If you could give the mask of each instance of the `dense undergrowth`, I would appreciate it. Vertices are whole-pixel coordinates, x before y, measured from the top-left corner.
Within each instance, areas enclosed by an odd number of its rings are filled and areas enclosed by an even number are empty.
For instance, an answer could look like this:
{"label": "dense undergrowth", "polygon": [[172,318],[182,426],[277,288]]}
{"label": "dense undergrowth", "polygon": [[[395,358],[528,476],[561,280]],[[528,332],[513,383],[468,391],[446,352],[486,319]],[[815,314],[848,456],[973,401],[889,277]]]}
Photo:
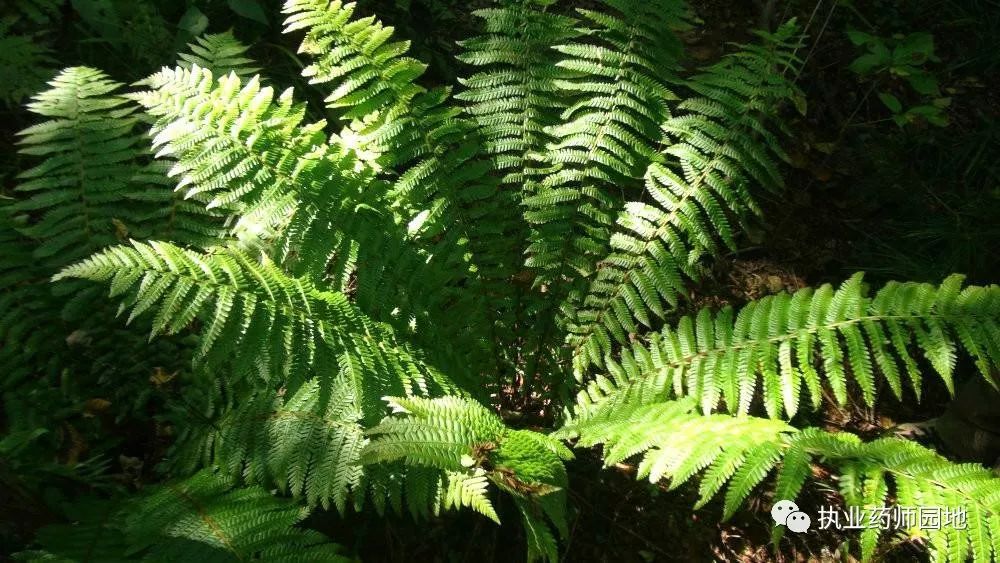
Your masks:
{"label": "dense undergrowth", "polygon": [[[991,1],[927,3],[778,2],[505,0],[468,5],[444,0],[344,3],[330,0],[145,2],[18,0],[0,13],[4,153],[0,158],[0,385],[4,419],[0,441],[0,534],[6,555],[25,560],[550,560],[994,560],[1000,557],[1000,392],[1000,295],[997,258],[996,55],[985,48],[1000,30]],[[793,498],[815,519],[819,508],[933,507],[963,510],[968,525],[792,532],[770,519],[771,504]]]}

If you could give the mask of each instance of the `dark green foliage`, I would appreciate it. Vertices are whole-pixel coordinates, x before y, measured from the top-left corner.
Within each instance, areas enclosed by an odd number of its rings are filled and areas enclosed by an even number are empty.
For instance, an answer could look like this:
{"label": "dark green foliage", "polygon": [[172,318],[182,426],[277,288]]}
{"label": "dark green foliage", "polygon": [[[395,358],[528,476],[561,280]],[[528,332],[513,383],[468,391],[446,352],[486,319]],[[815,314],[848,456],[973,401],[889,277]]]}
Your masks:
{"label": "dark green foliage", "polygon": [[171,482],[117,507],[107,502],[89,506],[74,524],[48,527],[40,531],[38,539],[41,549],[20,553],[17,559],[32,561],[115,561],[136,560],[159,561],[201,560],[220,561],[351,561],[341,554],[341,549],[317,532],[294,527],[306,514],[292,502],[276,498],[261,488],[232,489],[231,485],[206,469],[183,481]]}
{"label": "dark green foliage", "polygon": [[10,30],[12,21],[0,20],[0,68],[4,68],[5,78],[0,88],[0,103],[7,106],[12,106],[36,91],[53,73],[49,68],[56,62],[50,49],[40,44],[29,35],[14,34]]}

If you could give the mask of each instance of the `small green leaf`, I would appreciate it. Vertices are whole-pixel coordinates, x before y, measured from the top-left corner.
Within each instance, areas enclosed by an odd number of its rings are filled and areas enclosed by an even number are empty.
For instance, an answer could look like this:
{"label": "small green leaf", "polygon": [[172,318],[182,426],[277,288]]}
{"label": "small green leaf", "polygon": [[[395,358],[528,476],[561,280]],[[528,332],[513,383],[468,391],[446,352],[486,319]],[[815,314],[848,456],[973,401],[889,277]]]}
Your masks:
{"label": "small green leaf", "polygon": [[209,23],[208,17],[196,7],[190,7],[185,13],[178,22],[178,28],[186,31],[193,36],[199,35],[205,31]]}
{"label": "small green leaf", "polygon": [[914,89],[919,93],[925,95],[936,95],[938,92],[938,83],[935,77],[931,73],[919,71],[908,76],[907,75],[907,80]]}
{"label": "small green leaf", "polygon": [[893,59],[899,63],[903,63],[919,65],[924,63],[933,57],[934,49],[933,34],[921,32],[908,35],[897,45],[893,52]]}
{"label": "small green leaf", "polygon": [[856,30],[850,30],[846,32],[849,39],[855,46],[860,46],[877,41],[879,39],[867,33]]}
{"label": "small green leaf", "polygon": [[900,101],[893,95],[889,93],[885,92],[881,92],[877,94],[879,98],[887,108],[895,114],[896,114],[902,111],[902,105]]}
{"label": "small green leaf", "polygon": [[807,111],[807,100],[805,96],[801,93],[797,93],[791,96],[792,101],[800,115],[806,116]]}
{"label": "small green leaf", "polygon": [[913,120],[913,116],[919,116],[931,124],[936,126],[943,127],[948,125],[949,121],[946,115],[940,108],[933,105],[922,105],[911,108],[906,114]]}
{"label": "small green leaf", "polygon": [[858,74],[868,74],[884,63],[883,59],[874,54],[869,53],[861,56],[854,60],[849,66],[849,70]]}
{"label": "small green leaf", "polygon": [[266,25],[269,23],[265,12],[258,0],[228,0],[229,7],[236,13],[242,17],[256,21]]}

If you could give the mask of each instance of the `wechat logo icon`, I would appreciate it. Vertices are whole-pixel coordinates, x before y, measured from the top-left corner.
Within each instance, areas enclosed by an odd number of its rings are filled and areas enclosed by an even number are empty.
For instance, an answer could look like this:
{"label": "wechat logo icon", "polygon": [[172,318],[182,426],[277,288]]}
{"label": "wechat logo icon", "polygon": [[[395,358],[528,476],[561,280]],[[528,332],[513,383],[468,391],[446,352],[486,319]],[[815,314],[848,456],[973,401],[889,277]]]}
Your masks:
{"label": "wechat logo icon", "polygon": [[807,532],[811,524],[811,519],[809,515],[801,512],[796,504],[789,500],[779,500],[771,509],[771,513],[772,517],[777,524],[784,525],[790,530],[797,533]]}

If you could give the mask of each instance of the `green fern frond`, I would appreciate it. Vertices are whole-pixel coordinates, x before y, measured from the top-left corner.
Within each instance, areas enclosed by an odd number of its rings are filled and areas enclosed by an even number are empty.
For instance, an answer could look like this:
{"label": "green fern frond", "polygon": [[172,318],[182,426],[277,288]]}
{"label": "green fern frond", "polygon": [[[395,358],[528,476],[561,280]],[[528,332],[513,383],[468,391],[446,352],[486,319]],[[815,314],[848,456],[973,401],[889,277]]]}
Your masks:
{"label": "green fern frond", "polygon": [[237,407],[203,423],[189,423],[171,453],[171,466],[186,474],[201,466],[215,466],[235,478],[241,477],[249,483],[276,486],[282,492],[305,500],[309,506],[321,505],[328,509],[332,503],[342,513],[346,509],[350,493],[358,488],[362,475],[358,462],[360,452],[365,442],[362,423],[365,414],[359,406],[353,384],[339,376],[326,394],[317,378],[308,382],[287,398],[275,391],[262,391],[242,401]]}
{"label": "green fern frond", "polygon": [[556,65],[570,72],[570,78],[556,80],[557,87],[574,101],[561,115],[563,122],[547,130],[554,140],[539,157],[552,168],[533,194],[525,199],[525,218],[533,227],[527,265],[540,271],[538,283],[551,284],[592,275],[595,263],[604,255],[621,194],[636,188],[648,163],[658,159],[655,148],[664,139],[659,125],[669,116],[668,101],[676,99],[668,84],[674,81],[682,46],[672,31],[685,27],[688,13],[681,0],[605,0],[612,13],[578,10],[591,28],[581,29],[581,40],[555,47],[565,57]]}
{"label": "green fern frond", "polygon": [[[394,204],[412,217],[425,210],[437,216],[441,207],[453,204],[454,188],[463,182],[482,182],[486,171],[472,162],[472,168],[463,165],[478,152],[478,145],[465,142],[472,124],[455,118],[458,111],[442,104],[449,96],[449,89],[438,88],[429,91],[415,82],[427,66],[407,56],[409,41],[392,41],[393,27],[384,27],[375,17],[354,18],[355,3],[336,0],[288,0],[283,10],[287,15],[285,32],[307,31],[299,50],[314,57],[314,62],[302,72],[314,84],[335,83],[335,90],[325,99],[330,108],[342,110],[340,118],[350,123],[331,141],[354,151],[360,159],[378,170],[386,168],[399,174],[393,189]],[[460,177],[459,182],[448,181],[454,174]],[[449,150],[443,148],[451,144],[456,145]]]}
{"label": "green fern frond", "polygon": [[0,286],[0,354],[9,385],[34,371],[34,375],[51,374],[72,353],[77,372],[117,371],[116,363],[105,364],[102,358],[112,356],[115,343],[97,328],[98,340],[87,349],[91,367],[79,357],[79,350],[70,352],[67,338],[98,327],[108,311],[94,306],[95,288],[82,283],[64,283],[53,287],[46,280],[64,266],[106,246],[131,237],[168,236],[187,244],[214,244],[219,231],[211,227],[217,218],[179,200],[165,184],[164,175],[146,162],[148,154],[138,129],[138,108],[118,93],[122,86],[95,69],[80,67],[63,70],[29,106],[30,111],[48,119],[21,132],[21,153],[38,163],[22,173],[11,202],[3,205],[0,236],[7,245]]}
{"label": "green fern frond", "polygon": [[363,454],[364,461],[368,464],[403,460],[410,464],[430,466],[448,470],[463,470],[463,456],[470,456],[470,449],[480,444],[498,445],[506,433],[506,428],[496,415],[477,403],[457,397],[444,397],[436,399],[410,398],[386,398],[393,411],[405,416],[387,418],[366,433],[373,438]]}
{"label": "green fern frond", "polygon": [[[156,120],[152,128],[153,146],[159,150],[157,156],[175,160],[169,175],[178,179],[177,189],[195,201],[202,201],[207,209],[218,209],[237,216],[231,232],[244,243],[259,241],[276,256],[295,257],[295,262],[287,265],[293,272],[320,280],[327,271],[339,243],[351,241],[343,232],[357,225],[365,225],[366,214],[352,213],[356,206],[373,203],[361,195],[367,179],[364,171],[355,171],[356,160],[327,143],[322,123],[304,124],[305,106],[294,103],[291,89],[276,95],[272,87],[263,87],[256,76],[244,83],[235,73],[215,79],[210,71],[195,66],[190,69],[164,69],[143,82],[152,89],[132,95]],[[347,263],[341,262],[342,269],[329,274],[335,278],[346,279],[350,274]],[[314,235],[317,230],[332,231],[333,241]],[[212,111],[217,107],[229,108],[224,112]]]}
{"label": "green fern frond", "polygon": [[[420,344],[438,352],[438,361],[468,366],[481,349],[473,321],[483,314],[473,294],[455,289],[469,275],[464,246],[441,244],[428,251],[414,244],[406,226],[397,222],[384,184],[347,148],[327,142],[321,123],[303,124],[305,108],[293,102],[290,90],[275,98],[272,87],[262,87],[256,78],[244,83],[232,73],[215,81],[208,71],[196,67],[191,70],[165,69],[145,82],[153,89],[134,96],[158,120],[153,128],[155,146],[160,148],[160,154],[177,158],[171,174],[180,178],[179,187],[190,197],[209,197],[208,207],[232,208],[239,217],[233,231],[243,239],[264,233],[268,253],[294,274],[353,293],[357,304],[369,315],[419,339]],[[448,345],[456,336],[469,339],[462,359],[447,360],[455,348]]]}
{"label": "green fern frond", "polygon": [[150,546],[148,557],[157,560],[225,560],[240,561],[250,559],[273,561],[300,561],[304,560],[347,561],[338,545],[330,543],[318,532],[293,527],[309,513],[292,503],[274,497],[265,490],[253,487],[231,490],[230,484],[205,470],[181,482],[169,483],[142,500],[137,509],[126,517],[127,533],[133,538],[140,538]]}
{"label": "green fern frond", "polygon": [[335,82],[337,88],[328,100],[333,108],[349,108],[342,117],[352,121],[329,141],[352,151],[369,166],[390,186],[386,197],[397,223],[407,224],[411,235],[434,256],[461,256],[467,254],[485,288],[478,290],[484,293],[503,289],[519,259],[518,249],[497,241],[507,240],[518,228],[510,194],[498,192],[498,182],[490,175],[491,163],[483,157],[475,122],[462,117],[460,110],[447,103],[451,91],[445,88],[426,90],[414,82],[425,66],[406,56],[409,43],[392,41],[392,27],[385,27],[375,18],[354,18],[353,2],[286,2],[287,31],[307,30],[300,50],[315,57],[315,61],[304,73],[317,83]]}
{"label": "green fern frond", "polygon": [[742,223],[750,213],[760,213],[749,186],[758,185],[775,190],[782,182],[773,159],[785,157],[772,130],[782,128],[775,116],[781,103],[802,96],[782,71],[794,64],[795,26],[785,25],[762,46],[747,45],[684,84],[698,95],[682,101],[663,127],[668,142],[663,161],[651,163],[645,173],[646,199],[627,203],[617,219],[619,230],[610,237],[611,252],[601,261],[593,281],[581,298],[564,306],[569,343],[574,347],[574,371],[579,379],[592,366],[603,367],[605,356],[630,341],[630,336],[656,326],[686,293],[686,281],[699,278],[700,258],[720,252],[720,242],[730,249],[736,249],[734,221]]}
{"label": "green fern frond", "polygon": [[859,273],[835,290],[829,285],[766,297],[750,303],[737,312],[727,308],[714,314],[706,309],[652,335],[647,342],[624,349],[619,360],[606,360],[612,378],[598,377],[578,396],[581,413],[606,400],[619,401],[618,395],[656,400],[668,395],[694,397],[706,414],[720,408],[745,414],[759,392],[769,417],[794,416],[803,400],[803,390],[807,391],[814,409],[820,405],[823,386],[828,386],[838,404],[846,404],[849,377],[859,386],[865,405],[874,406],[878,377],[884,378],[895,397],[901,400],[906,383],[919,399],[923,380],[915,350],[940,377],[950,392],[954,392],[953,371],[960,351],[972,358],[984,378],[995,385],[992,373],[1000,364],[998,321],[1000,317],[1000,287],[962,286],[963,276],[953,275],[939,285],[891,282],[871,297]]}
{"label": "green fern frond", "polygon": [[139,121],[138,107],[118,92],[122,86],[95,69],[77,67],[63,70],[50,84],[51,88],[37,95],[29,106],[30,111],[50,119],[21,131],[21,154],[44,158],[41,163],[21,173],[21,182],[14,192],[26,195],[11,208],[32,218],[20,231],[39,242],[35,252],[42,265],[53,270],[79,259],[96,250],[129,238],[147,238],[154,235],[169,235],[178,241],[204,245],[217,236],[219,219],[201,207],[184,202],[169,189],[162,169],[147,163],[148,152],[137,126]]}
{"label": "green fern frond", "polygon": [[302,72],[316,85],[337,81],[337,86],[325,100],[331,108],[346,108],[344,119],[363,118],[400,104],[406,104],[423,89],[412,82],[426,70],[427,66],[411,58],[400,56],[409,49],[409,42],[389,42],[394,28],[382,26],[374,17],[352,19],[355,3],[344,3],[339,0],[288,0],[282,11],[287,15],[284,33],[303,29],[307,30],[298,52],[317,56],[317,61]]}
{"label": "green fern frond", "polygon": [[205,470],[185,480],[165,484],[136,500],[116,506],[112,502],[97,503],[72,524],[48,526],[40,531],[37,540],[42,549],[16,554],[17,559],[32,561],[92,562],[97,561],[177,561],[186,560],[237,561],[257,560],[276,561],[316,561],[349,562],[341,548],[316,531],[294,527],[309,513],[286,500],[277,498],[261,488],[233,489],[230,483]]}
{"label": "green fern frond", "polygon": [[245,56],[250,48],[239,41],[230,30],[225,32],[216,34],[206,34],[196,38],[195,42],[187,44],[191,52],[179,54],[180,64],[184,69],[189,69],[195,66],[211,71],[214,76],[218,77],[223,76],[231,72],[242,78],[248,78],[258,73],[261,69],[255,66],[254,60]]}
{"label": "green fern frond", "polygon": [[232,484],[206,470],[187,479],[161,485],[137,499],[127,502],[104,501],[85,505],[73,523],[47,526],[37,536],[38,549],[15,554],[15,559],[33,561],[86,562],[192,560],[230,561],[264,560],[269,561],[317,561],[348,562],[353,560],[343,554],[343,549],[316,531],[295,527],[309,513],[289,501],[275,497],[261,488],[232,489]]}
{"label": "green fern frond", "polygon": [[[498,177],[500,191],[494,198],[476,203],[473,233],[482,233],[486,241],[474,257],[485,279],[497,280],[487,288],[503,315],[498,321],[498,334],[502,339],[518,321],[512,310],[526,298],[526,289],[510,281],[523,268],[524,250],[528,244],[529,230],[522,217],[521,204],[524,194],[530,194],[548,167],[531,156],[543,152],[553,138],[545,129],[560,123],[560,114],[566,106],[555,81],[567,75],[567,71],[555,66],[560,54],[551,48],[577,35],[572,18],[554,13],[546,0],[511,0],[472,12],[482,21],[482,34],[460,42],[462,51],[457,58],[475,68],[472,75],[459,81],[466,88],[455,96],[464,104],[465,114],[474,122],[482,143],[481,153],[491,161],[493,174]],[[483,232],[479,225],[486,225],[488,232]],[[502,247],[495,243],[504,240]]]}
{"label": "green fern frond", "polygon": [[447,484],[442,499],[442,506],[445,510],[462,508],[466,506],[488,518],[500,525],[500,519],[487,495],[487,491],[489,483],[485,470],[478,468],[470,472],[446,471],[446,480]]}
{"label": "green fern frond", "polygon": [[[0,87],[0,104],[10,107],[20,104],[24,98],[33,93],[55,73],[56,61],[50,49],[33,34],[28,35],[10,32],[12,22],[7,17],[0,21],[0,68],[4,68],[4,79]],[[30,3],[26,3],[22,10],[30,16],[31,12],[26,11],[32,7]],[[43,12],[39,11],[35,14],[42,16]]]}
{"label": "green fern frond", "polygon": [[[484,504],[483,477],[512,495],[522,512],[528,533],[530,557],[554,560],[555,540],[547,520],[562,537],[566,535],[566,492],[567,479],[563,461],[572,458],[572,453],[556,440],[532,431],[507,429],[498,416],[474,401],[457,397],[426,398],[411,397],[407,398],[387,398],[395,413],[367,432],[371,440],[361,456],[365,464],[403,461],[408,464],[445,470],[450,481],[446,489],[450,499],[445,505],[467,505],[498,522],[491,504]],[[472,493],[464,491],[472,486]]]}
{"label": "green fern frond", "polygon": [[41,528],[36,535],[33,549],[11,554],[12,560],[23,561],[46,561],[64,563],[86,562],[109,563],[126,560],[130,545],[123,533],[124,523],[119,504],[114,501],[95,501],[91,498],[74,503],[70,516],[73,521],[69,524],[48,525]]}
{"label": "green fern frond", "polygon": [[427,69],[425,64],[404,55],[409,47],[409,41],[390,41],[393,27],[385,27],[373,17],[352,19],[356,3],[337,0],[287,0],[282,11],[287,15],[284,32],[307,30],[298,52],[312,55],[316,60],[302,71],[312,84],[334,84],[325,100],[329,108],[339,111],[341,120],[353,121],[340,136],[345,139],[359,139],[361,144],[369,146],[372,159],[377,159],[382,153],[375,146],[392,144],[391,139],[403,134],[407,120],[401,118],[406,116],[415,97],[425,92],[415,81]]}
{"label": "green fern frond", "polygon": [[218,249],[206,255],[159,242],[135,244],[111,248],[61,272],[58,277],[76,277],[109,283],[112,296],[123,296],[122,310],[131,310],[129,320],[149,311],[154,334],[170,334],[197,326],[199,342],[194,358],[200,371],[226,377],[228,386],[245,381],[251,387],[283,388],[287,392],[258,391],[218,417],[211,414],[218,406],[208,405],[207,425],[187,424],[193,428],[179,443],[179,459],[187,472],[204,463],[216,463],[251,482],[272,485],[314,504],[333,505],[344,511],[350,493],[359,489],[360,471],[357,465],[363,441],[362,430],[373,425],[385,415],[384,395],[459,393],[449,380],[395,340],[390,329],[369,320],[341,294],[317,290],[309,282],[287,276],[270,263],[260,264],[235,249]]}
{"label": "green fern frond", "polygon": [[143,206],[121,206],[139,188],[132,181],[139,168],[135,163],[141,138],[134,130],[137,122],[135,109],[126,98],[115,93],[123,86],[97,70],[83,67],[65,69],[49,83],[51,88],[34,97],[27,109],[49,120],[20,131],[21,154],[44,157],[41,163],[21,173],[16,192],[28,196],[13,205],[13,211],[30,215],[34,219],[20,230],[24,235],[42,242],[35,250],[35,257],[44,265],[54,268],[84,257],[95,250],[119,241],[118,234],[122,228],[139,222]]}
{"label": "green fern frond", "polygon": [[[215,80],[209,70],[194,66],[190,69],[164,69],[142,82],[152,89],[130,95],[156,120],[151,132],[155,149],[178,160],[170,175],[180,177],[178,187],[188,198],[200,195],[211,196],[207,207],[224,209],[239,205],[251,206],[273,194],[292,191],[289,186],[297,180],[294,167],[296,160],[309,154],[313,145],[325,145],[325,137],[321,134],[322,123],[310,126],[301,126],[305,111],[304,107],[293,103],[291,90],[286,90],[275,101],[273,88],[261,86],[258,79],[252,79],[244,85],[234,73]],[[299,150],[288,157],[285,152],[290,149],[291,144]],[[227,109],[218,115],[209,111],[215,107]],[[267,166],[262,163],[284,164]]]}
{"label": "green fern frond", "polygon": [[520,190],[524,183],[532,181],[540,172],[538,163],[528,157],[533,153],[541,153],[552,139],[545,129],[559,123],[559,116],[566,105],[557,94],[557,79],[566,77],[567,72],[555,66],[559,54],[551,48],[575,36],[574,19],[547,11],[551,2],[543,0],[524,0],[499,3],[496,7],[478,10],[472,13],[483,21],[485,34],[460,42],[463,50],[458,59],[480,70],[468,78],[459,80],[467,88],[455,97],[467,103],[465,110],[476,122],[484,139],[484,151],[494,159],[496,170],[503,173],[503,183]]}
{"label": "green fern frond", "polygon": [[[800,431],[781,421],[743,416],[697,415],[697,401],[689,399],[653,402],[627,401],[606,405],[586,418],[570,421],[558,435],[579,437],[578,446],[587,447],[603,443],[605,464],[611,465],[639,455],[638,476],[654,482],[668,478],[673,489],[701,472],[699,508],[724,489],[724,518],[728,519],[739,509],[754,489],[778,466],[775,499],[792,500],[798,496],[814,463],[820,463],[841,473],[841,491],[848,506],[864,507],[886,506],[890,490],[897,506],[925,506],[967,510],[968,530],[959,526],[943,526],[927,534],[934,561],[991,560],[992,544],[999,540],[1000,529],[989,527],[1000,512],[1000,477],[978,464],[954,464],[933,451],[910,441],[893,437],[864,442],[849,433],[829,433],[813,427]],[[870,560],[878,531],[861,535],[863,559]],[[913,529],[904,531],[920,538],[921,531]]]}
{"label": "green fern frond", "polygon": [[[153,314],[152,334],[172,334],[188,327],[196,318],[203,327],[195,359],[207,366],[229,365],[237,377],[257,376],[267,382],[278,378],[294,389],[316,375],[347,374],[358,383],[357,392],[377,382],[394,382],[405,389],[433,387],[446,379],[395,344],[389,328],[372,323],[340,293],[318,290],[305,280],[289,277],[269,263],[259,263],[234,249],[202,254],[161,242],[134,243],[130,246],[115,246],[61,271],[55,279],[79,278],[108,283],[113,297],[123,297],[122,311],[130,309],[129,321],[148,311]],[[358,398],[361,405],[375,406],[382,395]]]}
{"label": "green fern frond", "polygon": [[59,340],[59,331],[50,323],[39,323],[38,319],[58,319],[62,303],[52,298],[50,290],[43,281],[47,276],[47,272],[37,264],[32,251],[35,246],[18,231],[24,226],[24,218],[15,217],[11,204],[0,202],[0,253],[4,258],[0,262],[0,371],[4,374],[0,381],[0,389],[9,390],[30,376],[56,373],[60,369],[54,355],[47,353],[53,342]]}

